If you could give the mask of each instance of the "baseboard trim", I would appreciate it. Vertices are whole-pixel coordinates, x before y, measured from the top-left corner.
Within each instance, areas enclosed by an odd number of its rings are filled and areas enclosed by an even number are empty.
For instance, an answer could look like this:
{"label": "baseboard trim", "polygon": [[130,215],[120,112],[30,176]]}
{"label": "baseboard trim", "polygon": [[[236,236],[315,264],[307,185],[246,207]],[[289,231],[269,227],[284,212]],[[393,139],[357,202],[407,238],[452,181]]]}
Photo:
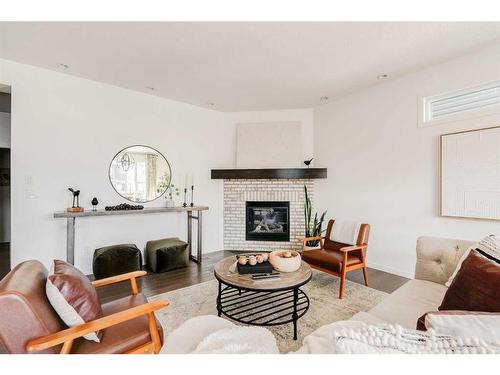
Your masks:
{"label": "baseboard trim", "polygon": [[398,269],[388,266],[377,263],[372,263],[374,262],[367,261],[367,264],[369,268],[373,268],[382,271],[387,272],[393,274],[411,279],[415,278],[414,277],[414,272],[410,272]]}

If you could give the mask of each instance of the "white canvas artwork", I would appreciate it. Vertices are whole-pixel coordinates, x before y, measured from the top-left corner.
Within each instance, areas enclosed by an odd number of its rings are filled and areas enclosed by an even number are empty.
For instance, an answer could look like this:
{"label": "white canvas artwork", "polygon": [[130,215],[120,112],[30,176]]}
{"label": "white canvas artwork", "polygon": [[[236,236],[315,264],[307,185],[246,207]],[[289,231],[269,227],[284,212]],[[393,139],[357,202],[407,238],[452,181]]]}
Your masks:
{"label": "white canvas artwork", "polygon": [[500,127],[494,127],[485,129],[442,135],[441,140],[441,215],[457,217],[500,220]]}

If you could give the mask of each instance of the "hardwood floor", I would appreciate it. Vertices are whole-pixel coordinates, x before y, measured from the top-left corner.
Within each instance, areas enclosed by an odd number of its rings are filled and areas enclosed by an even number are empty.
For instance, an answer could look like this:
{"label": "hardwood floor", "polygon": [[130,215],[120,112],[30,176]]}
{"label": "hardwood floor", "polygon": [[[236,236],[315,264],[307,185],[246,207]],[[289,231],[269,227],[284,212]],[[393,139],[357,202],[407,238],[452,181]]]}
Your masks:
{"label": "hardwood floor", "polygon": [[[142,292],[148,297],[181,288],[197,284],[214,279],[213,270],[214,266],[217,262],[225,257],[236,254],[238,252],[226,251],[220,251],[204,254],[202,264],[198,265],[191,261],[188,267],[164,273],[151,273],[139,279],[139,286]],[[406,278],[378,270],[369,268],[369,287],[389,293],[391,293],[409,280]],[[115,285],[99,288],[99,295],[103,303],[128,295],[130,292],[130,287],[128,282],[124,282]],[[9,244],[0,244],[0,279],[4,277],[10,270],[9,250]],[[357,283],[364,284],[362,270],[348,272],[347,279]]]}
{"label": "hardwood floor", "polygon": [[[236,252],[226,251],[219,251],[204,255],[202,265],[198,265],[191,261],[189,267],[162,273],[150,273],[140,279],[139,284],[141,291],[148,297],[181,288],[193,285],[214,279],[213,270],[214,266],[217,262],[225,257],[236,254]],[[375,289],[390,293],[398,288],[409,280],[403,277],[374,269],[369,269],[369,286]],[[130,284],[127,282],[115,285],[99,288],[99,295],[102,302],[105,302],[126,296],[130,293]],[[364,284],[362,270],[348,272],[347,279],[357,283]]]}

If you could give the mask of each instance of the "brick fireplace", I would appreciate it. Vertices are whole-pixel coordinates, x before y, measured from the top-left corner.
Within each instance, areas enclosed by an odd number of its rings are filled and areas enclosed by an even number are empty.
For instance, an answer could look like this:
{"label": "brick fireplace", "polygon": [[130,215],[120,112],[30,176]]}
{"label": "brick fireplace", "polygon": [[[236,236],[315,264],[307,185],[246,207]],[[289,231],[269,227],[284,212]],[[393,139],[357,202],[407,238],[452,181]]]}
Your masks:
{"label": "brick fireplace", "polygon": [[[304,185],[307,186],[309,196],[314,202],[314,181],[310,179],[245,179],[224,179],[224,250],[233,250],[255,251],[281,249],[300,249],[301,244],[297,237],[304,235],[304,215],[303,210],[304,198]],[[285,240],[281,237],[268,240],[262,238],[248,237],[248,229],[252,232],[263,216],[269,215],[270,210],[275,205],[274,209],[280,210],[280,203],[285,203],[288,211],[288,228],[284,227],[282,213],[269,227],[279,233],[280,225],[288,232]],[[247,215],[248,204],[260,203],[262,210],[257,209],[257,217],[252,217],[253,228],[248,228]],[[274,225],[275,221],[279,223]]]}

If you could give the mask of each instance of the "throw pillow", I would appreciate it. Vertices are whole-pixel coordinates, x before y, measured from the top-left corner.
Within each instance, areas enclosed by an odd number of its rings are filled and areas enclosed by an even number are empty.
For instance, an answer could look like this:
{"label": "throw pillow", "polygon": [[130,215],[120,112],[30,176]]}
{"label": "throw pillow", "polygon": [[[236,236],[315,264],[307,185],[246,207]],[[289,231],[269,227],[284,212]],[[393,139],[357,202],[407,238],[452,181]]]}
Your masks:
{"label": "throw pillow", "polygon": [[465,338],[476,338],[491,343],[500,343],[500,313],[473,312],[459,311],[451,311],[449,312],[431,313],[426,315],[425,325],[427,329],[432,329],[435,333],[449,336]]}
{"label": "throw pillow", "polygon": [[[70,328],[99,318],[103,316],[100,302],[96,290],[88,278],[81,272],[72,265],[61,260],[54,260],[51,270],[47,279],[46,288],[47,297],[52,306],[60,317]],[[83,336],[88,340],[99,342],[103,332],[99,331]]]}
{"label": "throw pillow", "polygon": [[477,244],[467,249],[461,257],[457,264],[456,268],[448,280],[445,284],[445,286],[449,287],[456,276],[463,262],[468,256],[471,250],[475,249],[481,253],[482,255],[487,257],[500,263],[500,236],[493,235],[489,235],[484,238]]}
{"label": "throw pillow", "polygon": [[500,312],[500,265],[493,261],[479,254],[476,250],[472,250],[469,255],[464,261],[459,271],[451,284],[444,297],[439,310],[462,310],[473,311]]}
{"label": "throw pillow", "polygon": [[422,330],[432,330],[438,334],[447,335],[464,338],[476,338],[492,343],[500,343],[500,313],[476,312],[468,311],[453,310],[449,311],[434,311],[426,313],[418,320],[417,329]]}

